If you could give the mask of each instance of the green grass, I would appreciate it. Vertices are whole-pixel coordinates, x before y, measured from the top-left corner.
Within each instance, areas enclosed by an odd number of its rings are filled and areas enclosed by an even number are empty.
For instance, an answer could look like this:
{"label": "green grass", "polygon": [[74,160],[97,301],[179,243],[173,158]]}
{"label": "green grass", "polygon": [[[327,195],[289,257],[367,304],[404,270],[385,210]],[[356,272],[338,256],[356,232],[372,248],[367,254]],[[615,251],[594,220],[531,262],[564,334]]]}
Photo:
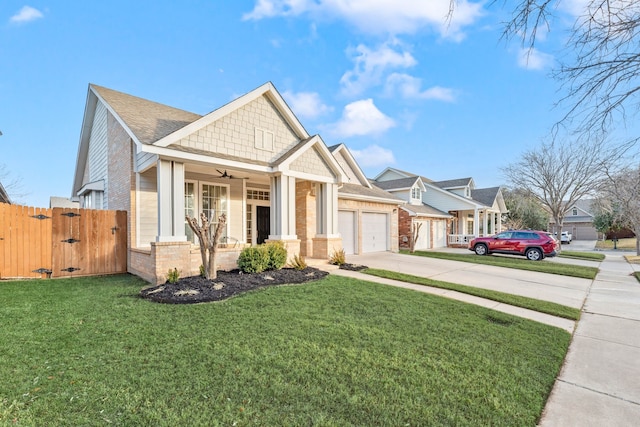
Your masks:
{"label": "green grass", "polygon": [[605,259],[605,255],[600,253],[594,252],[582,252],[564,250],[558,254],[558,257],[563,258],[577,259],[591,261],[602,261]]}
{"label": "green grass", "polygon": [[503,303],[573,320],[579,320],[580,316],[580,310],[578,309],[554,303],[521,296],[514,295],[491,290],[434,280],[402,273],[370,268],[361,271],[364,273],[395,280],[443,289],[451,290]]}
{"label": "green grass", "polygon": [[[465,262],[488,265],[554,274],[589,279],[594,279],[598,271],[596,267],[589,267],[564,264],[555,262],[533,261],[513,257],[489,255],[490,256],[479,256],[472,253],[464,254],[446,252],[428,251],[417,251],[410,255]],[[409,254],[408,250],[400,252]]]}
{"label": "green grass", "polygon": [[563,330],[467,304],[417,292],[335,276],[304,285],[276,287],[253,292],[219,303],[191,305],[161,305],[137,298],[137,293],[145,283],[129,275],[95,278],[10,282],[0,282],[0,343],[0,424],[75,426],[115,425],[192,426],[234,426],[462,425],[536,425],[568,347],[570,335]]}

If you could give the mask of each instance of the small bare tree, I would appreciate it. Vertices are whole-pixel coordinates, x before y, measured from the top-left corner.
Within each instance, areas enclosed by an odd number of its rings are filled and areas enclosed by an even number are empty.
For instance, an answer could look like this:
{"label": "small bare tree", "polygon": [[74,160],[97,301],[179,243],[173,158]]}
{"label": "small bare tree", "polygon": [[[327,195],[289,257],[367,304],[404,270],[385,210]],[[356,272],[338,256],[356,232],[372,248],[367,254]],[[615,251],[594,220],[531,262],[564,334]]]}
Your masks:
{"label": "small bare tree", "polygon": [[206,279],[213,280],[217,278],[216,261],[218,241],[226,224],[226,213],[219,216],[217,224],[213,233],[210,228],[212,224],[205,214],[201,212],[200,219],[200,225],[195,217],[185,216],[190,227],[199,240],[201,257]]}
{"label": "small bare tree", "polygon": [[415,252],[415,245],[418,239],[420,234],[420,230],[423,224],[422,222],[418,223],[414,222],[412,222],[411,229],[410,250],[411,254]]}

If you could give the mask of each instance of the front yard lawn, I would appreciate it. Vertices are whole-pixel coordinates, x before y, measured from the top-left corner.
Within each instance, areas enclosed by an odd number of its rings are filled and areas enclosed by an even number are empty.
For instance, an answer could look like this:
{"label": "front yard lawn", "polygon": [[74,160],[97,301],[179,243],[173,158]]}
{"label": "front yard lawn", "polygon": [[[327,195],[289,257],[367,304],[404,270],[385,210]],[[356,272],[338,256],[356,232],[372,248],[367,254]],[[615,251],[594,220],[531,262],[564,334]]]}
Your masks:
{"label": "front yard lawn", "polygon": [[186,305],[157,304],[137,297],[144,282],[129,275],[94,278],[0,282],[0,342],[0,423],[14,425],[208,425],[333,425],[536,425],[568,347],[570,335],[563,330],[478,307],[422,293],[335,276],[302,285],[267,288],[217,303]]}
{"label": "front yard lawn", "polygon": [[[534,261],[508,256],[491,255],[487,256],[479,256],[472,253],[466,254],[432,251],[417,251],[410,255],[474,263],[488,265],[532,271],[569,276],[590,279],[594,279],[598,271],[597,267],[590,267],[565,264],[554,262]],[[408,250],[400,252],[409,254]]]}

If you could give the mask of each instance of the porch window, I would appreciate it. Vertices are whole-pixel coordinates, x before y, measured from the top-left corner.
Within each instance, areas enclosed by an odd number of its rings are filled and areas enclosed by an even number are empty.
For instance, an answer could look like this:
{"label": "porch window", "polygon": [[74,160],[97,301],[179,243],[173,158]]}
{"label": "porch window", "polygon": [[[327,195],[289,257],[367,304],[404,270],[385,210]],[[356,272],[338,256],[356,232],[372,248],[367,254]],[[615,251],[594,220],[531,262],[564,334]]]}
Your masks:
{"label": "porch window", "polygon": [[467,227],[466,234],[471,235],[475,234],[474,233],[474,223],[473,219],[467,219],[467,221],[466,223]]}
{"label": "porch window", "polygon": [[92,190],[88,192],[84,195],[83,207],[87,209],[103,209],[103,191]]}
{"label": "porch window", "polygon": [[[199,223],[200,213],[204,213],[211,223],[211,232],[213,233],[218,223],[218,217],[223,213],[227,213],[227,226],[222,232],[220,241],[225,243],[227,236],[229,220],[228,209],[228,187],[226,186],[201,183],[198,187],[198,182],[194,181],[185,182],[185,215],[198,218]],[[195,243],[196,239],[193,232],[185,220],[185,232],[188,241]],[[199,187],[199,192],[196,191]]]}

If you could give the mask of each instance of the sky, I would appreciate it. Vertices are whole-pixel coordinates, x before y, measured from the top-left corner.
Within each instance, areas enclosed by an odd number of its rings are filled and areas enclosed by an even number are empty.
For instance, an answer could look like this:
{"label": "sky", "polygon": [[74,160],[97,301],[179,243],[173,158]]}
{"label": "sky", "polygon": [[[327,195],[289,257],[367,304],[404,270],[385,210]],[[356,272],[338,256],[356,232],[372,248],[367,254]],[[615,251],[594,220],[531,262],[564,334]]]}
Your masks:
{"label": "sky", "polygon": [[459,0],[453,18],[447,22],[449,0],[236,0],[232,1],[192,0],[184,2],[157,0],[78,2],[51,0],[2,0],[0,6],[0,163],[5,165],[4,183],[16,178],[23,181],[17,203],[48,208],[50,196],[70,197],[88,85],[95,84],[203,115],[271,80],[310,135],[319,134],[328,146],[345,142],[367,176],[373,178],[389,165],[438,181],[472,176],[478,188],[506,185],[501,169],[541,143],[562,113],[555,105],[563,89],[549,76],[566,40],[572,5],[584,0],[564,1],[566,9],[557,10],[557,25],[541,32],[534,51],[523,49],[520,40],[505,41],[501,36],[507,11],[488,1]]}

